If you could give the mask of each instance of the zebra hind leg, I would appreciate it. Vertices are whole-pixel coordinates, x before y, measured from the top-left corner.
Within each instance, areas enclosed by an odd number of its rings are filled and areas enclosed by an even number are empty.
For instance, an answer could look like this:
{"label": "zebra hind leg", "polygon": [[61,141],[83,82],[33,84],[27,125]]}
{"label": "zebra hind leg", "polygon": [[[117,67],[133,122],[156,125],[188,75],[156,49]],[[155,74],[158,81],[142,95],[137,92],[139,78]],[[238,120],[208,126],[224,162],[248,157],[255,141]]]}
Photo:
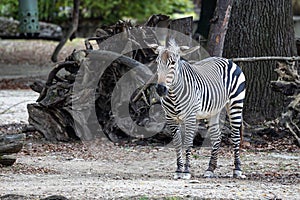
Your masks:
{"label": "zebra hind leg", "polygon": [[242,174],[241,164],[240,157],[240,145],[242,132],[242,127],[241,125],[238,129],[232,126],[232,131],[231,136],[233,144],[234,154],[234,164],[233,177],[236,178],[246,178],[246,176]]}
{"label": "zebra hind leg", "polygon": [[204,176],[206,178],[211,178],[215,177],[214,172],[217,166],[217,161],[218,153],[221,141],[221,134],[219,126],[219,116],[217,113],[217,115],[212,117],[209,121],[209,124],[208,131],[210,135],[212,146],[211,157],[209,163],[208,169],[205,171]]}
{"label": "zebra hind leg", "polygon": [[233,177],[236,178],[247,178],[242,173],[241,163],[240,158],[240,147],[242,136],[242,111],[242,105],[240,106],[231,106],[231,109],[228,109],[228,114],[231,126],[231,139],[233,144],[234,156],[234,164]]}

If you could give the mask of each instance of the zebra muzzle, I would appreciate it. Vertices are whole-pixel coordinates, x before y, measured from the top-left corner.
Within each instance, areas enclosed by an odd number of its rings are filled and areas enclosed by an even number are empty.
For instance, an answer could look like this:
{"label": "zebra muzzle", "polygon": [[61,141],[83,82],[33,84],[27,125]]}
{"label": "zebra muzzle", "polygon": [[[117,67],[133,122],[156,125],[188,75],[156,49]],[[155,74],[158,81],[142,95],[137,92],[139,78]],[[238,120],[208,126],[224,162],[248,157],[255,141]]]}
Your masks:
{"label": "zebra muzzle", "polygon": [[156,87],[156,91],[157,93],[160,97],[165,96],[166,96],[168,92],[167,87],[163,84],[157,84]]}

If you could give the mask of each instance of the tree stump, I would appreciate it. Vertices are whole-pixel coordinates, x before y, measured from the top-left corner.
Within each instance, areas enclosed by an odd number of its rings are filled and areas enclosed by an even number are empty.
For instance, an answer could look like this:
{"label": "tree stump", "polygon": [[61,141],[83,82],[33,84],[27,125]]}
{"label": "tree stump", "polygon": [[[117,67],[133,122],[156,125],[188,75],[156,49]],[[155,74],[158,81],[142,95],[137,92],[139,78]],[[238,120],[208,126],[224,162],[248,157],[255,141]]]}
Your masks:
{"label": "tree stump", "polygon": [[[103,136],[114,142],[135,138],[135,135],[125,133],[120,125],[130,130],[129,126],[135,123],[145,126],[150,123],[149,112],[152,105],[160,103],[159,99],[153,93],[154,89],[154,85],[150,84],[140,88],[133,88],[133,95],[137,94],[139,90],[143,89],[142,94],[136,99],[132,96],[130,97],[129,110],[130,118],[121,116],[118,120],[113,113],[118,111],[122,106],[123,100],[119,98],[119,103],[112,99],[113,92],[115,87],[124,87],[124,85],[117,85],[118,82],[125,74],[129,76],[131,80],[140,81],[146,79],[137,74],[133,73],[126,74],[131,70],[135,68],[147,72],[154,71],[151,63],[156,57],[155,51],[148,47],[148,44],[159,44],[158,40],[152,30],[144,27],[155,27],[159,24],[164,24],[178,31],[182,30],[182,23],[192,26],[192,18],[187,18],[179,19],[174,21],[170,20],[168,16],[162,15],[153,15],[149,19],[144,26],[137,26],[144,34],[134,34],[135,27],[130,22],[120,21],[111,26],[104,26],[96,30],[96,37],[89,38],[85,40],[86,49],[74,51],[64,62],[57,63],[53,70],[49,73],[48,78],[45,83],[40,82],[36,82],[30,87],[40,94],[36,104],[28,104],[29,122],[50,141],[66,141],[74,139],[79,139],[93,140]],[[153,137],[161,141],[165,139],[170,141],[169,131],[162,122],[160,125],[164,129],[158,134]],[[112,36],[118,37],[118,44],[111,42],[106,42]],[[185,33],[191,38],[192,34],[192,27],[184,29]],[[94,50],[95,47],[89,43],[93,40],[97,42],[99,49]],[[105,133],[101,135],[94,134],[99,128]],[[131,85],[126,83],[125,87],[129,89]],[[106,69],[102,67],[108,65]],[[131,120],[129,124],[126,121]]]}

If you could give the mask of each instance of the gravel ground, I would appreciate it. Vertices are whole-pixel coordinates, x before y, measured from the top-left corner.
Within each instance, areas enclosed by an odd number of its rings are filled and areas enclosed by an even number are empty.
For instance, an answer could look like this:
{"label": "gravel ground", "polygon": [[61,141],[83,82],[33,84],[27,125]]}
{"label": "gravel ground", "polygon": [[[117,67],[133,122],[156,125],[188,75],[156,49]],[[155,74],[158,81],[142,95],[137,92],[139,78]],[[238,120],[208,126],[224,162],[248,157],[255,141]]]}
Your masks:
{"label": "gravel ground", "polygon": [[23,123],[28,123],[28,116],[27,107],[26,107],[28,103],[33,103],[37,99],[39,94],[31,90],[0,90],[0,124],[4,124]]}
{"label": "gravel ground", "polygon": [[104,141],[97,144],[97,151],[79,143],[64,143],[52,144],[30,141],[19,154],[17,162],[14,166],[7,168],[0,168],[0,195],[17,194],[33,199],[42,198],[52,195],[62,195],[70,199],[161,199],[165,198],[182,199],[204,198],[219,199],[300,199],[299,152],[290,153],[270,152],[256,152],[244,151],[242,158],[246,179],[242,180],[231,178],[232,164],[232,155],[228,148],[222,149],[219,161],[219,166],[217,170],[218,178],[207,179],[201,178],[209,159],[209,152],[208,148],[194,149],[192,162],[193,176],[191,180],[172,180],[172,173],[175,168],[175,159],[174,149],[169,147],[133,146],[116,146]]}

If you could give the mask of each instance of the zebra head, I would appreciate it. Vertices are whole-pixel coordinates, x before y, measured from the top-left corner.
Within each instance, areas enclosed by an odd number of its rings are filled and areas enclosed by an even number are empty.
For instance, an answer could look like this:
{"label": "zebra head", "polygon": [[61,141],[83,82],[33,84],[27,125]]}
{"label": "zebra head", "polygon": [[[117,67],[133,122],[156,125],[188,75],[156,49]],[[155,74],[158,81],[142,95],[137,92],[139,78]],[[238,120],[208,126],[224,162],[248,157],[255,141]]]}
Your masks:
{"label": "zebra head", "polygon": [[174,80],[176,71],[178,67],[178,65],[180,58],[180,48],[176,43],[174,39],[170,39],[167,46],[163,47],[161,46],[157,48],[158,56],[156,60],[158,66],[157,67],[157,71],[158,79],[156,87],[156,91],[160,97],[167,96],[169,88],[171,87]]}

